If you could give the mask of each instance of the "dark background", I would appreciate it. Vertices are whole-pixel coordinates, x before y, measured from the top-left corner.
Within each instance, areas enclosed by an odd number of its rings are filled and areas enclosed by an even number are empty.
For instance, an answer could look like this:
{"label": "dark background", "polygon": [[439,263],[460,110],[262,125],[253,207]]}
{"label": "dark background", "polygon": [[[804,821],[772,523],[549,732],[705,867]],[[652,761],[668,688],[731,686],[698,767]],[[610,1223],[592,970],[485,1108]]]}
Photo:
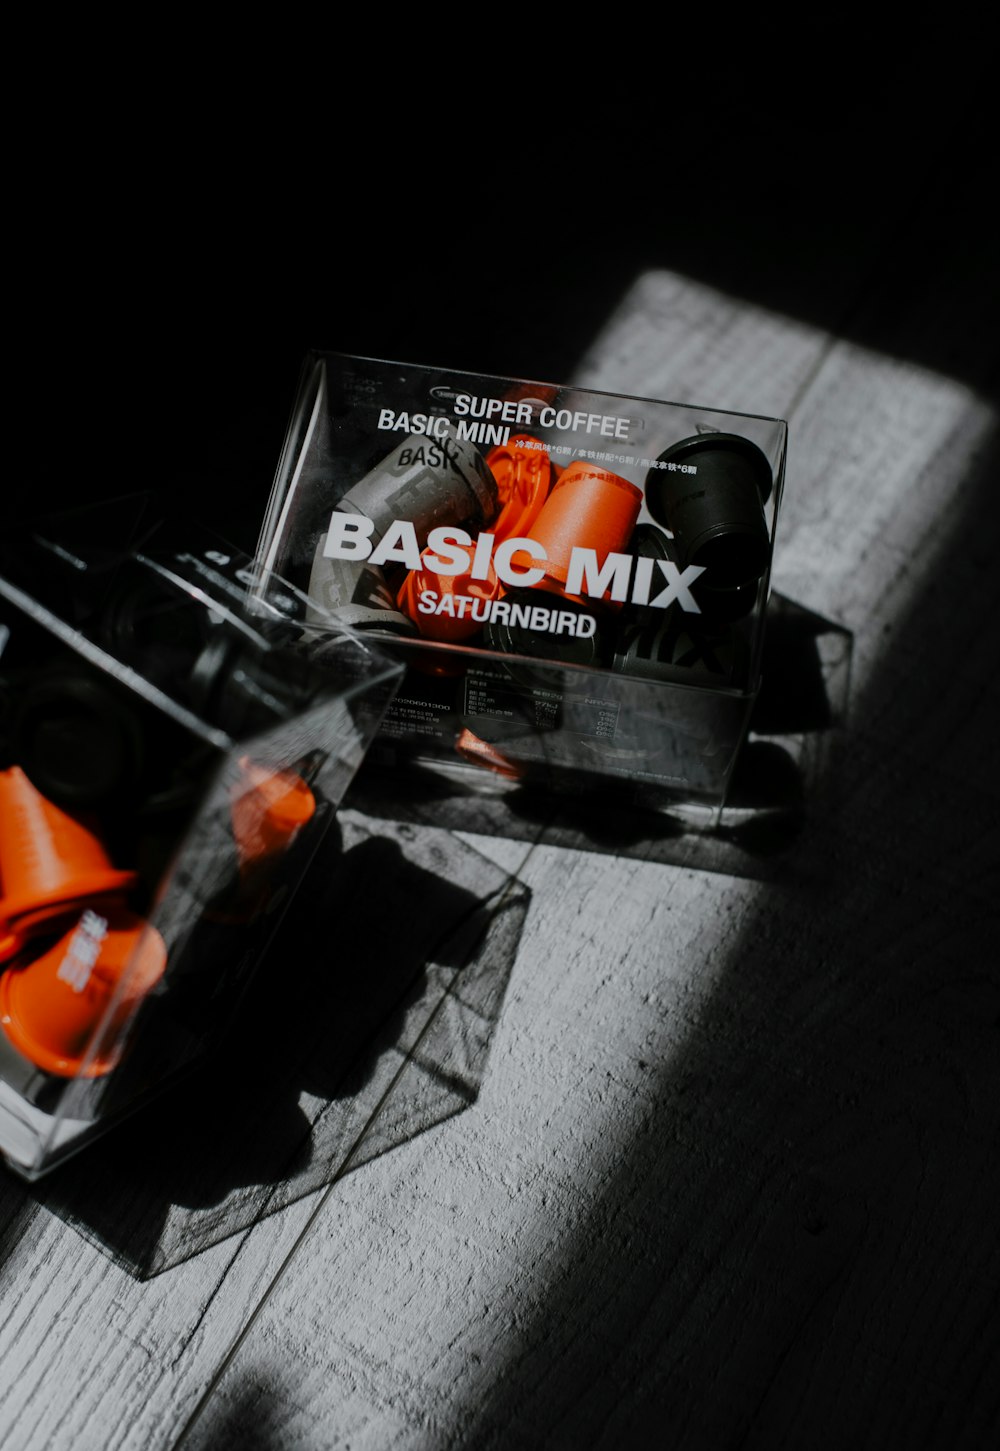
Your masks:
{"label": "dark background", "polygon": [[[870,276],[884,275],[885,260],[919,274],[941,239],[962,233],[968,267],[955,295],[974,321],[996,274],[990,200],[996,181],[986,24],[933,12],[878,40],[865,19],[750,21],[737,34],[710,17],[663,21],[655,44],[629,26],[574,22],[544,48],[535,34],[489,32],[478,49],[452,24],[453,50],[443,46],[440,16],[423,35],[374,43],[377,14],[367,41],[258,30],[251,60],[243,37],[206,48],[204,37],[120,37],[126,59],[115,69],[91,32],[64,37],[58,71],[34,55],[35,92],[12,150],[10,261],[7,520],[142,489],[163,490],[234,542],[254,546],[306,349],[311,347],[571,384],[577,360],[638,272],[653,265],[672,269],[851,337]],[[924,325],[916,360],[961,374],[952,327],[939,357]],[[675,400],[732,407],[725,397]]]}

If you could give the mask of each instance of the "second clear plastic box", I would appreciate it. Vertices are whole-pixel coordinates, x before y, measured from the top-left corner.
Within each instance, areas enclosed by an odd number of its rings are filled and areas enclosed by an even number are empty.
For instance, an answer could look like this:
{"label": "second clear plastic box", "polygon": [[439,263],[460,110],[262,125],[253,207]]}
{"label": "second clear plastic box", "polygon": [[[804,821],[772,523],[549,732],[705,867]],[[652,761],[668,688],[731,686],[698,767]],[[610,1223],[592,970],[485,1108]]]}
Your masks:
{"label": "second clear plastic box", "polygon": [[3,542],[0,571],[0,1151],[14,1171],[34,1179],[135,1108],[210,1050],[246,986],[382,719],[402,672],[375,639],[326,628],[302,592],[273,574],[264,582],[254,562],[185,521],[164,518],[144,496],[42,522]]}

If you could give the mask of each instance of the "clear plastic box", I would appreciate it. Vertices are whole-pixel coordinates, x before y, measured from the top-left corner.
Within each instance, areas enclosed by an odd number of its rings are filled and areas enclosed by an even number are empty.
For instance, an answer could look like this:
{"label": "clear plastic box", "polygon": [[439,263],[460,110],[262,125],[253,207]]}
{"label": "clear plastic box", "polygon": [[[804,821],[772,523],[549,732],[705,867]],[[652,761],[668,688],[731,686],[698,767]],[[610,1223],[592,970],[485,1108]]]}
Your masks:
{"label": "clear plastic box", "polygon": [[394,769],[415,763],[493,787],[507,780],[577,793],[609,786],[617,796],[717,823],[761,681],[761,651],[787,446],[785,421],[589,390],[315,351],[306,358],[259,544],[258,563],[302,588],[325,623],[379,637],[407,669],[367,759]]}
{"label": "clear plastic box", "polygon": [[0,1153],[13,1170],[33,1180],[132,1110],[210,1050],[249,980],[377,729],[402,672],[374,637],[323,625],[303,594],[273,574],[264,582],[253,561],[185,521],[163,517],[150,497],[135,497],[39,523],[3,540],[0,557]]}

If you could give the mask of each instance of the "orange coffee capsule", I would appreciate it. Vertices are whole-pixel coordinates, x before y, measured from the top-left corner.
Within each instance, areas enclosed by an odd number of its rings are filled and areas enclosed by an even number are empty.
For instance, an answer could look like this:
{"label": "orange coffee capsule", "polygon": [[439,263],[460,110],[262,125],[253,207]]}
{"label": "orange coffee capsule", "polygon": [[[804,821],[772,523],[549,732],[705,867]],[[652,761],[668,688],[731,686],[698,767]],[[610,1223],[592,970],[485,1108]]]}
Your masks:
{"label": "orange coffee capsule", "polygon": [[[246,925],[266,910],[281,882],[281,860],[318,811],[316,797],[306,781],[293,770],[268,768],[246,755],[238,760],[238,775],[229,786],[229,820],[238,871],[206,906],[206,918],[216,923],[237,927]],[[219,840],[219,851],[224,857],[227,841]]]}
{"label": "orange coffee capsule", "polygon": [[[426,564],[419,570],[410,571],[397,595],[397,607],[411,618],[425,638],[451,643],[467,640],[480,631],[487,616],[489,603],[500,596],[500,584],[491,564],[485,579],[474,579],[469,572],[458,575],[441,575]],[[420,558],[425,560],[429,551],[425,551]]]}
{"label": "orange coffee capsule", "polygon": [[[545,502],[534,524],[531,537],[546,551],[545,578],[535,587],[564,593],[574,548],[591,549],[600,566],[610,552],[624,552],[638,518],[643,499],[642,490],[620,476],[585,460],[574,460],[562,473]],[[570,595],[579,602],[585,602],[581,596]]]}
{"label": "orange coffee capsule", "polygon": [[496,481],[501,504],[500,512],[490,529],[498,544],[509,538],[531,537],[531,529],[549,493],[555,474],[548,451],[543,443],[530,435],[513,436],[506,445],[496,445],[487,455],[486,462]]}
{"label": "orange coffee capsule", "polygon": [[231,816],[237,851],[242,869],[275,857],[290,847],[301,828],[311,820],[316,810],[315,797],[306,782],[292,771],[270,770],[255,763],[248,756],[240,759],[241,780],[231,790]]}
{"label": "orange coffee capsule", "polygon": [[0,979],[0,1025],[13,1045],[41,1070],[60,1077],[98,1077],[110,1071],[120,1059],[126,1029],[139,1005],[162,978],[168,954],[162,937],[146,920],[117,904],[104,910],[85,909],[76,927],[34,960],[8,966]]}
{"label": "orange coffee capsule", "polygon": [[57,918],[71,916],[85,905],[123,897],[136,881],[136,872],[116,870],[100,840],[81,822],[61,809],[40,793],[20,767],[14,766],[0,773],[0,962],[16,954],[26,939]]}

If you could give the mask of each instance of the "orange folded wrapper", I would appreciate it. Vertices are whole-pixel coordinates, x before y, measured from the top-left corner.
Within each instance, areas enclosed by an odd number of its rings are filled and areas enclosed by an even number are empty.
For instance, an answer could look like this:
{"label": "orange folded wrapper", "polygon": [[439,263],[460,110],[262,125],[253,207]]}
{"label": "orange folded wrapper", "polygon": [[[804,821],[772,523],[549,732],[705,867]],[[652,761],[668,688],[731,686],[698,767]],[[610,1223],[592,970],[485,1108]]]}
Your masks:
{"label": "orange folded wrapper", "polygon": [[531,537],[531,529],[548,495],[557,472],[544,445],[530,435],[516,435],[505,445],[497,445],[488,453],[486,462],[496,481],[501,504],[500,512],[490,529],[499,544],[508,538]]}

